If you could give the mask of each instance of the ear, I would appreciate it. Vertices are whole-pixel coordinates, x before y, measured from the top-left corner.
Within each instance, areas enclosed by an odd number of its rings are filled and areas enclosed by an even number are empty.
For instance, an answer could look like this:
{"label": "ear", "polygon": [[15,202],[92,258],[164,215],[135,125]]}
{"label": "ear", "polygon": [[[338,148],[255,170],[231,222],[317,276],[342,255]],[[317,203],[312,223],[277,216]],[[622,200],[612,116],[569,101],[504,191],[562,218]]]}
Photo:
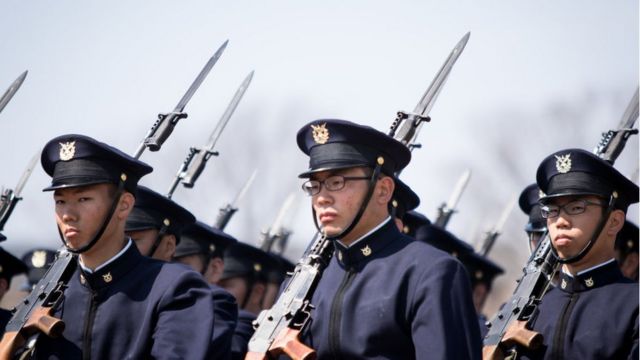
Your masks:
{"label": "ear", "polygon": [[621,210],[613,210],[609,217],[606,227],[606,234],[615,237],[622,228],[624,224],[626,218],[625,213]]}
{"label": "ear", "polygon": [[387,176],[383,176],[377,183],[375,194],[375,197],[379,203],[386,206],[390,202],[394,192],[395,184],[391,177]]}
{"label": "ear", "polygon": [[120,197],[119,203],[117,207],[117,215],[120,220],[126,220],[133,208],[135,203],[135,198],[132,194],[128,192],[124,192]]}
{"label": "ear", "polygon": [[171,234],[168,234],[163,236],[162,243],[162,252],[163,256],[162,260],[164,260],[168,262],[170,262],[175,252],[176,246],[176,239],[175,235]]}

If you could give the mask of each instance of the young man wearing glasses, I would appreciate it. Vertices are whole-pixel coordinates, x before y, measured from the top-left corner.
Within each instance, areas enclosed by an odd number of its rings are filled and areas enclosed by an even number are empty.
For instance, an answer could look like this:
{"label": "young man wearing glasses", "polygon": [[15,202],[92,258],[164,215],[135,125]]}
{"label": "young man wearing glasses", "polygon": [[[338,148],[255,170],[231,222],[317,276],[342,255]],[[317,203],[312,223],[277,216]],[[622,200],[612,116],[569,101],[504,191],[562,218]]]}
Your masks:
{"label": "young man wearing glasses", "polygon": [[553,252],[562,266],[558,284],[545,295],[539,308],[539,314],[533,322],[533,329],[544,336],[543,344],[537,351],[529,351],[524,358],[544,359],[559,358],[592,359],[638,359],[638,284],[623,277],[615,260],[614,244],[617,233],[623,228],[627,206],[638,202],[638,187],[622,175],[607,162],[584,150],[569,149],[554,153],[543,161],[537,170],[537,182],[544,194],[540,200],[542,216],[546,219]]}
{"label": "young man wearing glasses", "polygon": [[460,263],[445,253],[402,234],[390,216],[389,209],[395,186],[393,175],[406,166],[410,159],[410,151],[399,142],[372,128],[341,120],[319,120],[307,124],[298,132],[297,141],[301,150],[309,156],[309,169],[299,176],[307,179],[302,188],[311,198],[313,218],[320,232],[331,240],[335,248],[334,255],[324,272],[311,301],[315,308],[311,315],[313,320],[302,339],[317,351],[318,359],[363,359],[367,358],[427,359],[480,359],[480,336],[466,272]]}

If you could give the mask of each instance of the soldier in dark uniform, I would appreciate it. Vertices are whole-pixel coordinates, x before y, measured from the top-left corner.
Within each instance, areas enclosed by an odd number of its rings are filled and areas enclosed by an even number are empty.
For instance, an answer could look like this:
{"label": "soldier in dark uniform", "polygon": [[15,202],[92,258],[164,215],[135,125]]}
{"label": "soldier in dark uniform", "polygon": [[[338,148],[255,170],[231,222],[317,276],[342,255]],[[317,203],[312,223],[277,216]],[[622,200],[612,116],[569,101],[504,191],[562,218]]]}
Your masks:
{"label": "soldier in dark uniform", "polygon": [[533,251],[547,230],[546,221],[541,214],[539,201],[540,197],[540,190],[537,184],[531,184],[523,190],[519,198],[519,204],[520,208],[525,214],[529,216],[529,220],[525,227],[525,231],[528,236],[530,250]]}
{"label": "soldier in dark uniform", "polygon": [[61,337],[55,339],[41,336],[35,348],[35,357],[50,359],[120,359],[165,358],[202,359],[208,356],[214,322],[211,290],[200,275],[179,265],[164,262],[142,256],[135,245],[124,233],[126,219],[134,206],[136,188],[139,178],[152,171],[152,168],[108,145],[82,135],[64,135],[51,140],[44,148],[41,160],[44,171],[52,177],[51,185],[44,190],[54,192],[56,220],[61,238],[68,251],[78,254],[77,266],[64,293],[64,299],[53,315],[60,318],[67,324]]}
{"label": "soldier in dark uniform", "polygon": [[637,282],[638,280],[639,253],[639,248],[638,244],[639,240],[639,232],[638,227],[630,221],[626,220],[622,230],[619,232],[615,242],[616,259],[624,276]]}
{"label": "soldier in dark uniform", "polygon": [[281,255],[273,253],[268,253],[271,259],[266,265],[266,285],[265,294],[261,305],[261,309],[270,309],[273,305],[278,296],[281,285],[287,277],[287,273],[292,272],[296,266],[293,263]]}
{"label": "soldier in dark uniform", "polygon": [[505,272],[501,267],[486,257],[474,252],[463,254],[461,260],[469,274],[472,289],[474,305],[479,319],[481,338],[485,336],[488,331],[488,327],[486,325],[487,319],[482,310],[491,290],[494,278]]}
{"label": "soldier in dark uniform", "polygon": [[399,142],[372,128],[341,120],[317,120],[306,125],[298,132],[297,141],[300,149],[310,157],[308,170],[299,176],[307,179],[302,188],[311,197],[313,217],[320,231],[330,239],[335,247],[334,256],[325,270],[313,296],[312,322],[303,340],[316,351],[319,359],[353,359],[386,358],[409,359],[480,359],[480,336],[466,272],[462,265],[444,252],[403,235],[390,216],[389,209],[395,186],[393,175],[407,165],[410,159],[410,151]]}
{"label": "soldier in dark uniform", "polygon": [[567,358],[576,359],[638,359],[638,284],[624,277],[615,261],[614,242],[625,221],[625,213],[629,205],[638,202],[638,187],[626,178],[607,162],[589,152],[578,149],[567,149],[555,153],[544,159],[537,170],[537,182],[544,195],[540,200],[552,243],[552,250],[562,265],[559,284],[546,293],[539,308],[539,314],[532,322],[533,330],[543,334],[544,344],[536,351],[525,351],[524,358],[545,359]]}
{"label": "soldier in dark uniform", "polygon": [[134,208],[127,219],[125,230],[126,234],[133,240],[142,255],[169,262],[173,257],[176,247],[180,240],[180,236],[184,228],[195,222],[195,217],[187,210],[170,199],[144,186],[138,186]]}
{"label": "soldier in dark uniform", "polygon": [[234,295],[239,305],[238,322],[232,345],[232,359],[244,359],[248,347],[248,343],[254,332],[252,323],[262,309],[262,304],[266,290],[267,276],[266,266],[271,260],[268,254],[261,250],[245,243],[237,242],[227,248],[224,255],[225,261],[224,270],[219,284]]}
{"label": "soldier in dark uniform", "polygon": [[[27,266],[22,261],[0,247],[0,301],[10,288],[12,278],[16,275],[27,272]],[[11,318],[12,313],[8,310],[0,308],[0,338],[4,332],[5,327]],[[0,242],[7,238],[0,234]]]}
{"label": "soldier in dark uniform", "polygon": [[21,288],[22,291],[31,292],[33,288],[44,275],[55,260],[56,255],[56,251],[51,249],[39,248],[35,248],[27,252],[22,256],[22,260],[28,268],[27,275],[27,280]]}
{"label": "soldier in dark uniform", "polygon": [[212,345],[215,353],[210,354],[211,358],[220,359],[232,357],[232,345],[238,323],[238,306],[234,297],[216,283],[210,281],[212,268],[215,273],[217,265],[213,264],[214,259],[221,259],[225,248],[238,241],[230,235],[218,229],[209,226],[199,221],[197,221],[185,228],[181,235],[181,239],[173,255],[174,261],[190,267],[204,276],[209,283],[214,297],[215,315],[215,321]]}

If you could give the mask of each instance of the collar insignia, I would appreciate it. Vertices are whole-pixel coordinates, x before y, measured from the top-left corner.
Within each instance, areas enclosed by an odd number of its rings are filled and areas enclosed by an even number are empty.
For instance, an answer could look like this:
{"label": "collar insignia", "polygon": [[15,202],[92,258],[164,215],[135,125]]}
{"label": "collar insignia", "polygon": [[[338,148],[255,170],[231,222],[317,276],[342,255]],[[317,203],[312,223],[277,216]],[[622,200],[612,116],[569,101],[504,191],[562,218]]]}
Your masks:
{"label": "collar insignia", "polygon": [[340,251],[338,251],[338,260],[341,261],[342,261],[343,257],[342,252]]}
{"label": "collar insignia", "polygon": [[562,289],[566,289],[567,285],[567,283],[565,279],[562,279],[561,283],[561,287]]}
{"label": "collar insignia", "polygon": [[107,273],[103,275],[102,276],[103,279],[106,283],[110,283],[113,279],[113,278],[110,272]]}
{"label": "collar insignia", "polygon": [[571,169],[572,163],[570,157],[571,153],[561,156],[555,156],[556,158],[556,168],[559,173],[564,173],[562,174],[569,172]]}
{"label": "collar insignia", "polygon": [[367,245],[363,248],[361,248],[361,250],[362,254],[366,257],[370,256],[372,252],[372,249]]}
{"label": "collar insignia", "polygon": [[311,125],[312,129],[313,129],[312,134],[314,141],[318,144],[325,144],[329,139],[329,132],[327,128],[326,127],[326,123],[318,125],[317,126]]}
{"label": "collar insignia", "polygon": [[60,160],[64,161],[68,161],[72,159],[73,159],[76,150],[75,147],[75,141],[64,143],[59,143],[61,147],[60,148],[59,154]]}
{"label": "collar insignia", "polygon": [[590,288],[594,286],[594,281],[592,277],[585,280],[585,285]]}
{"label": "collar insignia", "polygon": [[46,252],[44,251],[35,251],[32,255],[31,260],[31,264],[36,268],[41,268],[45,266],[46,262]]}

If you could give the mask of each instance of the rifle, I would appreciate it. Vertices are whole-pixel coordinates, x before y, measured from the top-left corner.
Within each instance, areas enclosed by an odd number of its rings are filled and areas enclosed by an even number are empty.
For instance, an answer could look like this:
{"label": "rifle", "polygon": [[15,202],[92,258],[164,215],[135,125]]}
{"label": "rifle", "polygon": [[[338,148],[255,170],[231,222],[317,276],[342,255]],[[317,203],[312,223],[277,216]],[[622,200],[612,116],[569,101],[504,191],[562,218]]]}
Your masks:
{"label": "rifle", "polygon": [[[514,347],[520,346],[534,350],[541,345],[543,340],[540,334],[529,329],[529,322],[537,316],[538,307],[550,285],[555,273],[559,268],[558,261],[551,251],[551,240],[546,233],[528,260],[523,270],[524,274],[518,281],[518,285],[511,297],[492,319],[487,324],[489,330],[484,340],[483,359],[503,359],[506,352],[512,352]],[[597,155],[612,164],[623,149],[629,136],[633,133],[637,133],[637,129],[632,129],[638,117],[638,88],[623,116],[618,129],[603,134],[603,139],[593,152]]]}
{"label": "rifle", "polygon": [[239,192],[231,203],[227,203],[226,205],[219,209],[218,215],[213,226],[214,227],[220,230],[224,230],[224,229],[230,220],[233,215],[238,210],[237,206],[238,202],[242,199],[255,179],[257,172],[255,169],[250,177]]}
{"label": "rifle", "polygon": [[9,189],[3,190],[0,196],[0,231],[4,230],[4,226],[12,213],[18,201],[23,200],[20,196],[22,191],[34,168],[36,163],[39,158],[39,154],[36,154],[29,162],[27,167],[16,186],[15,190]]}
{"label": "rifle", "polygon": [[455,209],[460,198],[467,185],[470,178],[471,172],[468,168],[461,176],[458,181],[450,198],[447,202],[442,204],[438,209],[438,214],[437,218],[434,223],[434,225],[439,227],[445,229],[452,215],[456,211]]}
{"label": "rifle", "polygon": [[163,144],[173,131],[179,120],[187,118],[187,114],[183,112],[184,108],[206,77],[212,68],[216,63],[228,44],[228,39],[220,47],[208,61],[198,75],[187,91],[183,96],[172,112],[164,114],[159,114],[158,118],[149,131],[136,151],[134,157],[138,160],[146,148],[153,152],[159,151]]}
{"label": "rifle", "polygon": [[498,221],[494,227],[486,233],[485,237],[482,242],[482,246],[479,254],[486,257],[492,248],[494,244],[501,232],[508,217],[512,211],[518,199],[515,197],[504,209]]}
{"label": "rifle", "polygon": [[[63,301],[65,289],[77,266],[77,256],[68,252],[64,246],[58,252],[56,259],[45,274],[27,297],[12,310],[13,315],[6,327],[5,332],[0,341],[0,360],[9,360],[19,353],[23,354],[32,350],[35,346],[36,341],[26,340],[43,334],[54,338],[62,335],[65,325],[62,320],[54,317],[53,313],[58,305]],[[206,74],[204,69],[181,101],[184,106]],[[144,142],[142,146],[133,157],[139,159],[144,149]],[[159,150],[162,144],[173,130],[169,130],[163,140],[158,145],[155,151]]]}
{"label": "rifle", "polygon": [[10,86],[0,98],[0,113],[3,110],[15,94],[19,89],[24,81],[27,75],[28,71],[24,71]]}
{"label": "rifle", "polygon": [[213,149],[216,143],[234,111],[249,85],[255,72],[251,71],[237,90],[233,98],[211,134],[207,143],[203,148],[191,147],[185,160],[179,169],[166,197],[171,198],[177,186],[181,182],[186,188],[192,188],[205,167],[207,162],[211,156],[219,156],[218,152],[214,152]]}
{"label": "rifle", "polygon": [[277,242],[280,247],[280,254],[283,252],[287,241],[291,233],[282,226],[283,221],[286,214],[293,204],[295,199],[295,194],[291,192],[287,197],[282,205],[274,222],[270,228],[261,232],[261,237],[260,246],[263,251],[268,252],[273,252],[272,249],[273,245]]}
{"label": "rifle", "polygon": [[[315,359],[316,352],[299,341],[300,334],[306,327],[311,317],[313,306],[310,302],[324,270],[333,256],[333,245],[325,234],[318,238],[314,237],[307,250],[296,266],[283,291],[276,301],[271,309],[262,311],[254,323],[255,332],[249,342],[248,351],[245,359],[249,360],[260,359],[267,359],[284,353],[294,359]],[[397,117],[391,126],[389,135],[400,141],[410,149],[421,146],[414,143],[422,123],[428,119],[427,115],[458,56],[469,38],[468,32],[457,45],[447,59],[442,68],[416,107],[415,114],[407,114]],[[397,136],[395,134],[400,126]]]}
{"label": "rifle", "polygon": [[58,252],[55,261],[31,292],[13,311],[13,316],[5,328],[5,332],[0,342],[0,359],[5,360],[13,359],[15,354],[27,346],[27,340],[31,337],[41,333],[53,338],[61,336],[65,326],[63,321],[53,316],[53,311],[62,301],[67,284],[75,270],[77,263],[77,256],[67,252],[63,246]]}

